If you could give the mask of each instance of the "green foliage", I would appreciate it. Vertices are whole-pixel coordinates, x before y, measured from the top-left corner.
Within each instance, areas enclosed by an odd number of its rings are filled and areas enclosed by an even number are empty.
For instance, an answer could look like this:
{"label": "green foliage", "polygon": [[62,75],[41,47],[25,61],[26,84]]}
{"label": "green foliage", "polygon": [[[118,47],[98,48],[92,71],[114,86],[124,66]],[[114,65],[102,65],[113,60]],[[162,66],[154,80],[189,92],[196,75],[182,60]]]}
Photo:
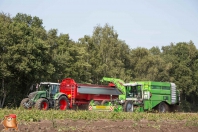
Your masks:
{"label": "green foliage", "polygon": [[122,41],[118,39],[118,35],[114,30],[113,28],[106,24],[104,27],[99,26],[95,27],[94,31],[92,36],[84,36],[84,38],[79,39],[79,43],[84,46],[87,54],[85,58],[84,57],[84,62],[86,62],[91,65],[91,68],[86,69],[90,74],[90,78],[87,78],[93,80],[90,82],[99,83],[100,79],[104,76],[106,76],[118,78],[122,77],[124,80],[130,78],[130,74],[127,74],[127,70],[125,66],[125,62],[129,67],[129,56],[128,54],[130,51],[129,47]]}
{"label": "green foliage", "polygon": [[69,38],[69,34],[62,34],[58,35],[58,29],[45,30],[41,19],[37,17],[19,13],[12,18],[9,14],[0,13],[0,92],[0,102],[5,98],[5,107],[18,106],[21,99],[25,97],[30,87],[33,83],[37,83],[41,81],[52,81],[56,82],[64,78],[69,77],[73,78],[80,83],[95,83],[99,84],[103,76],[119,78],[127,82],[134,80],[141,80],[162,81],[173,82],[177,84],[177,88],[181,90],[181,99],[189,102],[195,105],[198,94],[198,52],[195,45],[192,41],[186,42],[180,42],[175,44],[171,43],[170,45],[160,47],[153,47],[149,49],[138,47],[134,49],[130,49],[128,45],[124,41],[119,38],[119,35],[112,26],[105,24],[103,27],[99,25],[95,27],[91,36],[86,35],[75,42]]}

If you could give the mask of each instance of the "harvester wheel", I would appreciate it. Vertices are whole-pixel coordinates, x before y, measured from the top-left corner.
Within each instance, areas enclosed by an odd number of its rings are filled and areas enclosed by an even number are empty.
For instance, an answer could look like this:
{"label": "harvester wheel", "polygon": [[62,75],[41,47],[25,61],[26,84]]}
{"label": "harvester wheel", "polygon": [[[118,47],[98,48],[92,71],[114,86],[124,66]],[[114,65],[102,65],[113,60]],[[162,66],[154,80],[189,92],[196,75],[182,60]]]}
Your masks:
{"label": "harvester wheel", "polygon": [[133,112],[134,110],[133,102],[129,100],[127,100],[124,105],[124,111],[127,112]]}
{"label": "harvester wheel", "polygon": [[169,110],[169,106],[164,102],[161,102],[158,106],[157,108],[158,112],[163,113],[171,111]]}
{"label": "harvester wheel", "polygon": [[101,103],[101,105],[108,105],[109,103],[109,101],[107,100],[103,100]]}
{"label": "harvester wheel", "polygon": [[44,98],[41,98],[37,100],[35,106],[36,109],[43,110],[48,110],[49,108],[49,104],[48,100]]}
{"label": "harvester wheel", "polygon": [[78,109],[81,110],[88,110],[88,104],[82,104],[78,106]]}
{"label": "harvester wheel", "polygon": [[69,102],[67,97],[66,96],[62,96],[56,101],[56,105],[55,105],[57,109],[63,110],[67,110],[69,107]]}
{"label": "harvester wheel", "polygon": [[20,106],[22,108],[23,108],[27,109],[24,104],[28,102],[29,100],[29,98],[25,98],[21,101]]}
{"label": "harvester wheel", "polygon": [[173,105],[171,106],[170,107],[170,112],[178,112],[179,110],[179,106],[177,105]]}
{"label": "harvester wheel", "polygon": [[96,105],[100,105],[100,102],[98,101],[94,101],[95,106]]}

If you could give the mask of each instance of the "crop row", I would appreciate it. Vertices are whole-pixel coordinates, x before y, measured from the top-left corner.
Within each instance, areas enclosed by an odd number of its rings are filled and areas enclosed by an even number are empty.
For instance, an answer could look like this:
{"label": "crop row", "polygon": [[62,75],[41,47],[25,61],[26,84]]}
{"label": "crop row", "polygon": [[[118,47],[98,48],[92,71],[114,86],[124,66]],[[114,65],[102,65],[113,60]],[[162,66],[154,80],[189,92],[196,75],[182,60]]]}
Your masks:
{"label": "crop row", "polygon": [[189,122],[193,121],[194,122],[198,122],[198,113],[150,113],[144,112],[140,113],[136,112],[131,113],[127,112],[106,112],[82,111],[66,110],[68,111],[53,110],[43,111],[34,109],[30,110],[20,109],[1,109],[0,112],[0,118],[3,119],[5,115],[14,114],[18,115],[17,116],[17,120],[22,121],[32,121],[36,122],[42,120],[52,120],[56,119],[69,120],[95,120],[105,119],[116,120],[128,120],[139,121],[143,120],[152,121],[184,121]]}

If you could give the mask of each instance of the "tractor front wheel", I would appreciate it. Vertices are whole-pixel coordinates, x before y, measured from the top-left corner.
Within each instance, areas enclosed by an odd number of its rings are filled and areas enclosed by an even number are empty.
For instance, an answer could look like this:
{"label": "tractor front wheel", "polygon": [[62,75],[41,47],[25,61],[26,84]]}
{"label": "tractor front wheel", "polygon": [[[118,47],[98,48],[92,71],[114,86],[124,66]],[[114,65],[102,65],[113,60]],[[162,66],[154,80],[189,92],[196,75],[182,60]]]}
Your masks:
{"label": "tractor front wheel", "polygon": [[21,101],[20,106],[22,108],[28,109],[27,108],[25,105],[25,102],[26,104],[29,100],[29,98],[25,98]]}
{"label": "tractor front wheel", "polygon": [[67,110],[69,107],[69,102],[67,97],[65,96],[61,96],[56,102],[56,108],[62,110]]}
{"label": "tractor front wheel", "polygon": [[35,109],[36,108],[40,110],[48,110],[49,108],[49,104],[48,100],[44,98],[41,98],[37,100],[35,105]]}

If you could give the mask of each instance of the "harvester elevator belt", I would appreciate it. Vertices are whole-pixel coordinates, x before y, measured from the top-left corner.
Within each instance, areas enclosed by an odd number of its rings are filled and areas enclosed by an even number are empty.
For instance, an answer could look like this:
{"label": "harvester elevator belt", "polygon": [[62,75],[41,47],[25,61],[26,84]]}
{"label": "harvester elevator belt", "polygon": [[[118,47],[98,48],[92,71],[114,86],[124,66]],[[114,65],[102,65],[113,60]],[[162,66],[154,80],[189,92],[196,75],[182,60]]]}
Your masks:
{"label": "harvester elevator belt", "polygon": [[78,93],[85,94],[96,94],[111,95],[118,95],[123,94],[116,88],[108,88],[94,87],[80,86],[78,88]]}

